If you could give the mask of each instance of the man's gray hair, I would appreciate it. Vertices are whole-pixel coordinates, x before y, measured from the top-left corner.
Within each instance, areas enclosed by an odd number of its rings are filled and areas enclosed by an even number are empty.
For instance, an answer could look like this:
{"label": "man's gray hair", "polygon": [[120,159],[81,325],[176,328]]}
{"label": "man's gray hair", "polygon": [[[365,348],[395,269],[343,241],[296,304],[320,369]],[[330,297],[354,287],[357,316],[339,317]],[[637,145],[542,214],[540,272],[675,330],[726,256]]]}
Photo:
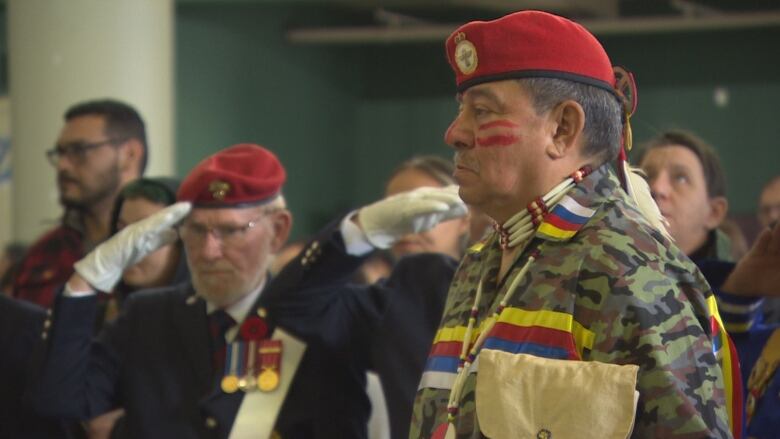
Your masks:
{"label": "man's gray hair", "polygon": [[265,211],[270,211],[282,209],[286,209],[287,207],[285,198],[281,193],[277,197],[263,206]]}
{"label": "man's gray hair", "polygon": [[581,105],[585,114],[583,154],[588,157],[598,157],[600,162],[611,161],[617,158],[620,148],[622,132],[622,124],[621,105],[612,93],[594,86],[561,79],[541,78],[523,78],[517,80],[525,90],[529,92],[534,102],[534,107],[537,113],[544,113],[552,109],[560,103],[566,100],[574,100]]}

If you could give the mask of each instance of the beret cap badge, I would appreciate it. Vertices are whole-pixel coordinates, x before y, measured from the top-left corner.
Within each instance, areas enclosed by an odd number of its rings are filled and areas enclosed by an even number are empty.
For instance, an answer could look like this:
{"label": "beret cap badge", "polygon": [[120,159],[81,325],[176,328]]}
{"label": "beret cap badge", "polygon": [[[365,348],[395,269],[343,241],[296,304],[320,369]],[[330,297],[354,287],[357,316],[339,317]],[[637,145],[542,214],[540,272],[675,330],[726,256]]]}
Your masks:
{"label": "beret cap badge", "polygon": [[454,41],[456,44],[454,52],[454,58],[457,66],[463,75],[468,75],[472,73],[477,69],[478,61],[477,50],[473,43],[466,39],[465,33],[460,32],[455,36]]}
{"label": "beret cap badge", "polygon": [[230,191],[231,187],[229,183],[219,180],[214,180],[209,184],[208,189],[211,194],[213,198],[220,201],[224,199],[228,192]]}

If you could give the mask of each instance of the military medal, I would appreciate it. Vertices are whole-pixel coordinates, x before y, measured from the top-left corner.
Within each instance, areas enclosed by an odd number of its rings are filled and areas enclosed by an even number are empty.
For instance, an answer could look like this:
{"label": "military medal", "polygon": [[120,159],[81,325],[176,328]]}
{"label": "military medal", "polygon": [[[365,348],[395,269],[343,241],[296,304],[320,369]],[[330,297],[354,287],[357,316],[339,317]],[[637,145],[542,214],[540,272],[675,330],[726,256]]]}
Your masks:
{"label": "military medal", "polygon": [[226,393],[232,393],[236,392],[239,388],[239,378],[233,375],[227,375],[229,376],[224,376],[221,382],[221,386],[222,390]]}
{"label": "military medal", "polygon": [[226,393],[235,393],[239,388],[239,379],[237,375],[237,364],[240,348],[237,343],[231,343],[230,348],[227,352],[226,370],[221,382],[221,389]]}
{"label": "military medal", "polygon": [[256,344],[255,340],[249,340],[248,345],[246,359],[246,370],[244,375],[239,379],[239,388],[243,391],[252,391],[257,389],[257,381],[255,377]]}
{"label": "military medal", "polygon": [[257,342],[265,337],[268,331],[267,325],[264,319],[258,316],[248,316],[239,328],[239,334],[244,341],[242,344],[246,347],[242,365],[244,366],[239,381],[239,388],[244,392],[257,390],[258,385],[256,376],[257,352]]}
{"label": "military medal", "polygon": [[280,379],[280,375],[282,348],[282,344],[281,340],[261,340],[259,344],[260,345],[258,350],[260,362],[260,367],[261,371],[257,378],[257,385],[260,390],[264,392],[269,392],[274,390],[278,387]]}
{"label": "military medal", "polygon": [[245,392],[256,390],[257,386],[257,382],[253,375],[245,375],[238,379],[238,388]]}
{"label": "military medal", "polygon": [[274,370],[270,369],[264,369],[258,377],[258,387],[261,391],[268,392],[274,390],[278,386],[279,380],[279,376]]}
{"label": "military medal", "polygon": [[[258,316],[250,316],[242,324],[239,329],[241,341],[236,341],[229,344],[227,355],[224,375],[221,381],[221,388],[226,393],[234,393],[239,390],[246,392],[254,391],[258,389],[267,392],[276,389],[279,384],[281,349],[281,341],[262,340],[267,334],[268,328],[264,319]],[[258,362],[260,366],[260,373],[256,374]]]}

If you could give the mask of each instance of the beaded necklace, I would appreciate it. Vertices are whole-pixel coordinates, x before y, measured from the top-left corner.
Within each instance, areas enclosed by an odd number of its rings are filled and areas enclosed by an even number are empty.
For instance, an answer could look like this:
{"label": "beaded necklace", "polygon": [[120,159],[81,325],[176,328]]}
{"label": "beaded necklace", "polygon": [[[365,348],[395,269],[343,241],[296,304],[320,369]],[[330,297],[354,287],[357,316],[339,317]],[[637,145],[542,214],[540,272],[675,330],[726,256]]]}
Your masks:
{"label": "beaded necklace", "polygon": [[[476,323],[485,277],[480,279],[462,342],[457,373],[450,392],[447,408],[447,422],[435,430],[432,438],[455,439],[457,433],[454,422],[459,410],[461,396],[471,367],[480,352],[484,342],[512,297],[521,279],[525,276],[531,265],[539,257],[539,249],[533,249],[518,274],[511,282],[495,311],[485,321],[484,328],[469,350],[471,337]],[[500,235],[499,242],[502,250],[528,244],[531,237],[549,211],[548,205],[553,208],[570,189],[591,172],[590,167],[584,167],[556,186],[543,197],[539,197],[522,210],[513,216],[501,226],[497,224],[493,226]]]}
{"label": "beaded necklace", "polygon": [[574,173],[555,187],[542,197],[538,197],[534,200],[524,209],[512,216],[502,225],[494,224],[494,228],[499,235],[499,243],[503,251],[528,242],[549,211],[550,207],[555,206],[571,188],[577,184],[592,171],[590,167],[586,166],[574,172]]}

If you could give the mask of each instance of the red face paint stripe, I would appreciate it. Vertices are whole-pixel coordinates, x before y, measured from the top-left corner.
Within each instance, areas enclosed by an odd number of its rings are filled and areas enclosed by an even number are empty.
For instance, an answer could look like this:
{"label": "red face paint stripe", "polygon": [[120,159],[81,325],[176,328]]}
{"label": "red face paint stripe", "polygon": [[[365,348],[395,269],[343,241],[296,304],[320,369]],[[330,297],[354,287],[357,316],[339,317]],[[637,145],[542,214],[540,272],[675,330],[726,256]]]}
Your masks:
{"label": "red face paint stripe", "polygon": [[495,136],[479,137],[476,140],[478,146],[483,147],[505,147],[517,142],[518,141],[518,137],[514,135],[493,135]]}
{"label": "red face paint stripe", "polygon": [[481,130],[497,127],[515,128],[519,126],[511,121],[505,120],[499,120],[491,122],[489,122],[481,125],[477,128]]}

